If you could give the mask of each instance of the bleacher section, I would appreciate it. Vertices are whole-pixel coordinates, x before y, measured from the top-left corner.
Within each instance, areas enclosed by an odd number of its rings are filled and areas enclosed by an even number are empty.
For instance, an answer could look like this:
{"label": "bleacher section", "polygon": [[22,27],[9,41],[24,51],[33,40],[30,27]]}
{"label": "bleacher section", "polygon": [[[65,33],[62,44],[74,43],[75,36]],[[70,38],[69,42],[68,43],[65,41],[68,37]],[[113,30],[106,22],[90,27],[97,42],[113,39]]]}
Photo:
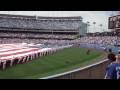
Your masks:
{"label": "bleacher section", "polygon": [[55,39],[62,40],[60,39],[67,40],[65,39],[71,40],[75,39],[79,34],[80,30],[80,26],[82,22],[82,17],[78,16],[80,17],[48,17],[32,16],[15,15],[0,14],[0,36],[1,40],[3,38],[12,38],[16,39],[14,38],[25,39]]}
{"label": "bleacher section", "polygon": [[70,31],[70,30],[74,31],[79,29],[80,23],[82,20],[82,18],[80,17],[40,17],[30,16],[26,16],[10,15],[0,15],[0,28],[6,29],[4,28],[13,29],[19,29],[34,30],[59,30],[59,31],[63,30],[66,31],[64,30],[68,31],[66,30]]}

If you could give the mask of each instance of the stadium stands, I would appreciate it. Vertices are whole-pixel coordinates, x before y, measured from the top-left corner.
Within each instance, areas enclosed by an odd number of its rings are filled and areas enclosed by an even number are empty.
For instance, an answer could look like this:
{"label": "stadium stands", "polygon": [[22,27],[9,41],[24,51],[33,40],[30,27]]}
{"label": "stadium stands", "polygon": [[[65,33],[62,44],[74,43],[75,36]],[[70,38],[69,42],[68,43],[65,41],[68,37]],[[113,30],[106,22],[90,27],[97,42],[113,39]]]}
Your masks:
{"label": "stadium stands", "polygon": [[[2,41],[0,40],[0,43],[9,43],[13,42],[16,43],[20,41],[20,42],[27,39],[28,42],[29,40],[30,39],[38,39],[39,42],[39,39],[69,39],[71,40],[76,38],[76,36],[79,32],[80,23],[82,20],[82,18],[80,17],[41,17],[31,16],[15,15],[0,14],[0,38]],[[35,40],[31,40],[33,41]],[[21,39],[23,40],[20,40]]]}
{"label": "stadium stands", "polygon": [[67,35],[61,34],[63,35],[59,34],[55,35],[50,34],[46,34],[32,33],[25,33],[11,32],[13,33],[9,32],[1,32],[0,34],[0,38],[23,38],[30,39],[28,38],[41,39],[74,39],[77,37],[74,35]]}
{"label": "stadium stands", "polygon": [[18,29],[16,28],[20,29],[18,28],[25,29],[39,29],[37,30],[42,29],[47,29],[45,30],[49,29],[53,29],[57,30],[61,29],[62,30],[67,30],[65,29],[70,30],[75,30],[79,28],[79,22],[81,22],[81,17],[55,17],[57,18],[53,17],[37,17],[39,18],[33,17],[31,18],[30,16],[29,19],[26,15],[26,17],[24,16],[8,15],[0,15],[0,27],[3,28],[14,28]]}
{"label": "stadium stands", "polygon": [[118,45],[120,42],[120,37],[114,36],[85,36],[87,37],[83,37],[79,39],[81,43],[95,44],[99,44],[108,45]]}

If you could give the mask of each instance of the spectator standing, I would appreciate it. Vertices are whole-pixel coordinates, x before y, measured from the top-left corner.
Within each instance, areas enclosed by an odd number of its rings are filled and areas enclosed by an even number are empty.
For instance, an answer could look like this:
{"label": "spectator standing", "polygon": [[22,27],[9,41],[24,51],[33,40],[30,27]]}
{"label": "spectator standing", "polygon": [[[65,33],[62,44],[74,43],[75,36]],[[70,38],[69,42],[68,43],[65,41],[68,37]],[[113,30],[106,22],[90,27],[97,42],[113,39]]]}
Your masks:
{"label": "spectator standing", "polygon": [[120,79],[120,54],[117,54],[116,57],[116,61],[111,63],[112,64],[108,65],[108,67],[106,69],[106,74],[105,79]]}
{"label": "spectator standing", "polygon": [[115,54],[111,52],[113,51],[110,49],[109,48],[109,53],[107,57],[111,62],[115,61],[116,59]]}

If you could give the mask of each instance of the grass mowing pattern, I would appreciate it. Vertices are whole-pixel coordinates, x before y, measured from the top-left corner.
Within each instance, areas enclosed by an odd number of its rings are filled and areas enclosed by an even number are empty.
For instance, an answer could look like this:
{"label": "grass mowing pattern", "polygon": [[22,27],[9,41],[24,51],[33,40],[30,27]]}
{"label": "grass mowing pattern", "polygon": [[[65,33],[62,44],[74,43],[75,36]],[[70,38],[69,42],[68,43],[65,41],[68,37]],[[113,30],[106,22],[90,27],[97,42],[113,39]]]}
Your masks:
{"label": "grass mowing pattern", "polygon": [[2,71],[1,69],[0,72],[0,79],[17,79],[38,78],[50,75],[54,75],[55,74],[60,73],[77,68],[83,65],[87,65],[91,63],[97,59],[104,55],[103,52],[99,52],[94,50],[91,51],[90,55],[87,55],[86,53],[86,49],[84,48],[68,48],[66,49],[65,49],[56,53],[54,53],[54,54],[43,57],[37,59],[23,64],[19,64],[15,66]]}

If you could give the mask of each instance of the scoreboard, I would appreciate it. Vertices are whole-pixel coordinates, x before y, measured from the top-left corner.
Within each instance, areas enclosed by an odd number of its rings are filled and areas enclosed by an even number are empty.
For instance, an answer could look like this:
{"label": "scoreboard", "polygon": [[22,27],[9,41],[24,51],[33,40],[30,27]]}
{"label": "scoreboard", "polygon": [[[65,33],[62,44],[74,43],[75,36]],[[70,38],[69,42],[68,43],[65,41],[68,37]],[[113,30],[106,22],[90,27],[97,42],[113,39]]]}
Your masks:
{"label": "scoreboard", "polygon": [[116,15],[118,16],[109,17],[108,28],[111,29],[115,29],[120,28],[120,15]]}

